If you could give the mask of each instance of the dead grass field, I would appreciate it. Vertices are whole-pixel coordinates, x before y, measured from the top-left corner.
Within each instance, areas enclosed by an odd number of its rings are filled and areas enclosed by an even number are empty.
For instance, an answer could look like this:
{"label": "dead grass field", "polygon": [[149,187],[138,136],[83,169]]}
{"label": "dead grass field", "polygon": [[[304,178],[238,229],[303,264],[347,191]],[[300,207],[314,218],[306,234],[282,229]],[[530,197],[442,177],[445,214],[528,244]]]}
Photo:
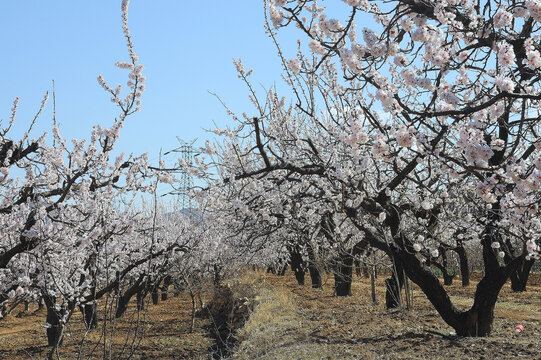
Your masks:
{"label": "dead grass field", "polygon": [[[322,290],[298,286],[291,272],[282,277],[249,271],[238,281],[255,289],[257,304],[248,321],[238,334],[240,342],[232,358],[240,359],[474,359],[541,359],[541,275],[535,275],[530,281],[527,292],[518,294],[511,292],[508,284],[504,287],[496,307],[496,318],[492,337],[449,339],[433,334],[427,330],[448,334],[451,330],[433,309],[419,289],[414,288],[414,309],[386,311],[384,305],[383,275],[377,279],[377,293],[379,304],[373,305],[370,298],[369,279],[355,278],[352,289],[353,297],[335,298],[332,293],[332,279],[328,279]],[[145,334],[131,359],[210,359],[209,348],[214,340],[208,335],[212,320],[197,318],[194,332],[189,334],[191,305],[190,296],[181,295],[155,305],[149,305],[145,314]],[[8,317],[0,321],[0,359],[44,359],[48,351],[44,329],[45,311],[34,312],[30,312],[17,316],[18,308]],[[84,329],[78,312],[71,321],[60,355],[61,359],[76,359]],[[113,339],[113,358],[127,358],[127,351],[123,347],[134,312],[133,308],[118,323]],[[462,288],[457,280],[450,289],[453,301],[459,308],[471,305],[476,282],[475,277],[470,287]],[[101,347],[88,354],[103,334],[100,327],[87,334],[84,348],[87,354],[81,359],[102,359],[104,351]],[[516,335],[513,329],[518,322],[524,325],[525,332]]]}

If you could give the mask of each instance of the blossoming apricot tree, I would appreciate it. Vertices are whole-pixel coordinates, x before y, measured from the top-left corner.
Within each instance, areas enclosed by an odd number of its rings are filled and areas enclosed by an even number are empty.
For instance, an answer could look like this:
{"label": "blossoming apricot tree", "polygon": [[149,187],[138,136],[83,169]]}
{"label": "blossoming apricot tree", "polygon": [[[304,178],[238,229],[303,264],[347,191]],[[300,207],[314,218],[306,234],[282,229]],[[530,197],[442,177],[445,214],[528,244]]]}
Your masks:
{"label": "blossoming apricot tree", "polygon": [[[539,210],[541,169],[541,146],[539,113],[541,102],[539,34],[541,17],[538,2],[489,1],[480,5],[470,1],[426,1],[406,0],[386,1],[344,0],[350,15],[343,21],[328,17],[322,1],[308,0],[268,0],[268,32],[277,46],[284,68],[284,78],[293,97],[291,104],[271,90],[261,102],[247,80],[251,73],[238,64],[239,75],[247,83],[257,116],[232,117],[239,123],[236,129],[217,132],[227,135],[220,174],[223,183],[239,182],[239,188],[248,187],[252,178],[261,191],[251,198],[265,198],[271,190],[284,182],[313,183],[320,189],[319,204],[313,204],[313,223],[331,209],[335,213],[343,213],[371,246],[384,250],[393,258],[398,278],[404,274],[419,286],[445,321],[461,336],[485,336],[490,334],[498,293],[509,277],[531,260],[539,258],[538,235],[541,225]],[[437,258],[441,255],[437,245],[460,235],[481,245],[485,274],[477,286],[473,306],[464,312],[453,305],[444,287],[426,265],[426,257]],[[308,49],[300,41],[297,54],[287,59],[278,39],[280,28],[295,25],[308,40]],[[468,221],[479,232],[477,237],[466,231]],[[372,25],[357,31],[358,22]],[[288,193],[291,199],[300,195]]]}

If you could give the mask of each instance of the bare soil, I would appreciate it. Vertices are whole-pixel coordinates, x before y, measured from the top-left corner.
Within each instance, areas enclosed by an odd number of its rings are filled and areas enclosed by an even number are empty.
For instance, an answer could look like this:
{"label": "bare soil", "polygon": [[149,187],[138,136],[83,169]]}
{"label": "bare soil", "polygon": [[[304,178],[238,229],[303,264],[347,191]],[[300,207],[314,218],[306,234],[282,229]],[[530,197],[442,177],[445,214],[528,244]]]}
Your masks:
{"label": "bare soil", "polygon": [[[448,335],[454,330],[446,324],[432,307],[420,289],[414,286],[414,297],[412,309],[386,311],[385,303],[384,275],[377,279],[377,298],[380,302],[374,306],[371,300],[369,279],[356,278],[353,284],[351,297],[334,297],[332,291],[332,279],[321,291],[295,285],[294,279],[281,277],[272,282],[280,284],[291,292],[308,321],[303,324],[303,329],[309,329],[306,342],[319,343],[331,348],[331,355],[323,358],[340,359],[519,359],[541,359],[541,275],[535,275],[530,280],[527,293],[512,293],[508,283],[500,294],[495,311],[495,321],[492,335],[487,338],[459,338]],[[461,309],[466,309],[473,304],[473,294],[480,275],[474,275],[472,285],[463,289],[459,281],[448,287],[453,303]],[[522,324],[526,330],[520,333],[515,332],[516,324]]]}
{"label": "bare soil", "polygon": [[[295,305],[301,319],[298,327],[290,330],[291,342],[284,341],[283,353],[287,354],[287,347],[302,345],[317,348],[317,355],[289,357],[299,359],[536,359],[541,359],[541,274],[536,274],[530,279],[527,293],[512,293],[508,284],[502,289],[496,308],[493,334],[487,338],[457,338],[449,335],[452,329],[445,324],[420,290],[414,286],[413,309],[385,311],[383,274],[377,278],[377,304],[372,304],[369,279],[355,277],[352,289],[352,296],[343,298],[333,296],[331,276],[326,282],[322,290],[297,285],[292,272],[284,276],[257,273],[259,285],[275,292],[283,292]],[[70,321],[65,340],[59,353],[60,359],[76,359],[81,347],[86,354],[80,359],[100,359],[108,356],[108,350],[103,348],[103,335],[112,339],[111,358],[128,358],[132,343],[138,345],[131,359],[211,359],[209,351],[214,342],[209,333],[212,319],[196,318],[194,332],[189,333],[191,318],[191,301],[188,295],[182,294],[156,305],[148,304],[146,310],[139,314],[139,322],[145,324],[144,331],[134,338],[134,326],[138,319],[133,303],[125,316],[118,321],[113,335],[103,332],[103,303],[99,312],[100,327],[86,334],[80,314],[76,313]],[[22,312],[22,305],[0,322],[0,359],[44,359],[49,351],[45,334],[45,310],[34,311],[35,304],[31,304],[30,312]],[[472,304],[475,286],[480,276],[474,275],[470,286],[462,289],[459,279],[448,289],[456,307],[465,309]],[[526,330],[515,334],[516,324],[522,324]],[[203,299],[210,300],[210,293]]]}

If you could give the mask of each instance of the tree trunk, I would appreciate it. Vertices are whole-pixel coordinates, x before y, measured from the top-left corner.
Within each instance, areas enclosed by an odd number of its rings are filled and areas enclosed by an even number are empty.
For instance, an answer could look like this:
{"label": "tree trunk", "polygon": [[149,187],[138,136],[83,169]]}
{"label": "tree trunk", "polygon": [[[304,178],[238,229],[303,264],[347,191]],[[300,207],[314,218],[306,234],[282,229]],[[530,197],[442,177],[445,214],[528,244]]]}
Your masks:
{"label": "tree trunk", "polygon": [[83,320],[85,324],[87,330],[93,329],[97,327],[98,324],[97,309],[96,303],[91,303],[93,304],[88,304],[80,306],[80,309],[83,316]]}
{"label": "tree trunk", "polygon": [[137,311],[140,311],[144,310],[145,305],[144,302],[146,296],[148,292],[148,290],[145,285],[143,285],[136,294],[137,306]]}
{"label": "tree trunk", "polygon": [[139,295],[140,291],[142,291],[144,287],[143,276],[139,276],[141,277],[125,291],[120,297],[118,301],[118,305],[115,313],[115,317],[120,318],[124,314],[128,307],[129,302],[133,296],[133,295],[138,294],[137,298],[138,306],[139,308]]}
{"label": "tree trunk", "polygon": [[153,305],[158,305],[160,296],[159,295],[159,285],[160,281],[159,281],[152,286],[151,295]]}
{"label": "tree trunk", "polygon": [[342,252],[338,260],[334,270],[335,288],[335,292],[336,296],[351,296],[352,271],[353,267],[353,257],[350,253]]}
{"label": "tree trunk", "polygon": [[43,296],[47,310],[46,320],[47,326],[46,334],[47,333],[48,346],[53,347],[53,348],[61,345],[61,340],[62,330],[63,326],[61,320],[62,313],[56,310],[56,298],[51,296],[47,294]]}
{"label": "tree trunk", "polygon": [[290,251],[290,257],[291,267],[294,272],[297,281],[299,285],[304,285],[305,279],[305,274],[303,261],[302,256],[299,252],[297,248],[291,248]]}
{"label": "tree trunk", "polygon": [[284,264],[280,264],[278,267],[278,276],[284,276],[288,267],[288,264],[286,263]]}
{"label": "tree trunk", "polygon": [[520,265],[515,272],[512,273],[510,277],[511,281],[511,287],[512,291],[517,292],[522,292],[526,291],[526,287],[530,272],[535,260],[534,259],[526,260],[524,260]]}
{"label": "tree trunk", "polygon": [[189,293],[190,293],[192,307],[191,316],[191,321],[190,326],[189,333],[193,333],[195,325],[196,309],[196,301],[194,292],[193,292],[190,287]]}
{"label": "tree trunk", "polygon": [[460,245],[453,249],[458,255],[459,256],[460,270],[461,276],[462,286],[465,287],[469,286],[470,282],[470,267],[469,267],[467,254],[463,246],[461,245]]}
{"label": "tree trunk", "polygon": [[372,266],[372,270],[370,273],[371,291],[371,295],[373,304],[375,305],[377,304],[376,291],[375,277],[376,275],[376,266]]}
{"label": "tree trunk", "polygon": [[168,299],[168,291],[170,286],[172,282],[172,277],[169,275],[164,278],[162,287],[161,288],[161,300],[164,301]]}
{"label": "tree trunk", "polygon": [[442,267],[440,268],[442,272],[442,274],[444,281],[444,285],[448,285],[448,286],[452,285],[454,275],[450,274],[448,270],[448,266],[447,255],[446,249],[442,246],[438,247],[442,258]]}
{"label": "tree trunk", "polygon": [[308,266],[308,268],[311,280],[312,288],[322,288],[322,279],[320,271],[316,264],[310,263]]}
{"label": "tree trunk", "polygon": [[498,295],[500,291],[508,278],[501,272],[486,274],[479,283],[476,290],[474,303],[471,309],[460,314],[460,324],[455,327],[457,335],[462,336],[482,337],[490,335],[494,319],[494,310]]}
{"label": "tree trunk", "polygon": [[447,270],[446,270],[442,272],[442,273],[444,280],[444,285],[446,285],[448,286],[452,285],[453,280],[454,276],[448,273]]}
{"label": "tree trunk", "polygon": [[216,288],[220,288],[221,284],[221,267],[216,264],[213,265],[214,273],[213,281],[215,289]]}
{"label": "tree trunk", "polygon": [[386,291],[386,308],[389,309],[398,308],[400,305],[400,290],[401,290],[395,277],[393,275],[391,278],[385,279]]}
{"label": "tree trunk", "polygon": [[404,271],[402,266],[400,262],[393,259],[393,266],[390,278],[385,280],[386,290],[386,308],[391,309],[400,307],[401,303],[401,291],[404,281]]}
{"label": "tree trunk", "polygon": [[370,271],[369,266],[363,263],[362,268],[363,277],[366,278],[368,278],[372,276],[372,271]]}
{"label": "tree trunk", "polygon": [[314,249],[309,243],[308,251],[308,255],[309,259],[308,264],[308,268],[311,280],[312,288],[322,288],[322,280],[320,267],[319,267],[316,259],[316,255],[314,253]]}
{"label": "tree trunk", "polygon": [[485,263],[485,274],[477,286],[472,308],[467,311],[459,311],[452,303],[445,289],[437,278],[428,267],[422,265],[415,255],[404,250],[393,247],[393,258],[398,259],[404,263],[403,268],[410,279],[419,286],[446,323],[455,329],[458,336],[486,336],[490,335],[494,318],[494,308],[499,293],[511,273],[518,265],[521,258],[517,258],[505,267],[499,267],[494,254],[488,254],[492,251],[490,239],[483,247]]}

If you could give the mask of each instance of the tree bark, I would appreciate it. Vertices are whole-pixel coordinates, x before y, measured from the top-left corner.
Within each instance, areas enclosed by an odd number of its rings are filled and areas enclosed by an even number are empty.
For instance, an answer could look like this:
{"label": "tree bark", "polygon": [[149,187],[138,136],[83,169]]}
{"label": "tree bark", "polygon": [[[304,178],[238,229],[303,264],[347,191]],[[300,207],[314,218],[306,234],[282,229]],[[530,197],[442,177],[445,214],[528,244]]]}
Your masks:
{"label": "tree bark", "polygon": [[137,291],[136,295],[137,305],[137,311],[141,311],[144,310],[144,299],[145,299],[147,292],[147,290],[144,285]]}
{"label": "tree bark", "polygon": [[213,279],[214,287],[216,288],[220,288],[221,284],[221,279],[222,281],[221,274],[221,267],[216,264],[213,265],[214,275]]}
{"label": "tree bark", "polygon": [[87,304],[80,306],[80,309],[83,316],[83,320],[85,324],[87,330],[93,329],[97,327],[98,324],[97,309],[96,303],[90,303],[92,304]]}
{"label": "tree bark", "polygon": [[311,262],[308,266],[309,273],[310,275],[312,288],[322,288],[322,280],[321,273],[317,265]]}
{"label": "tree bark", "polygon": [[299,285],[304,285],[305,281],[305,274],[303,261],[302,256],[296,247],[291,247],[290,250],[290,257],[291,267],[294,272],[297,281]]}
{"label": "tree bark", "polygon": [[376,286],[375,282],[376,274],[376,266],[373,265],[372,267],[372,271],[370,273],[371,291],[371,295],[373,304],[375,305],[377,304],[376,291]]}
{"label": "tree bark", "polygon": [[345,251],[342,251],[338,259],[337,263],[334,267],[335,291],[336,296],[351,296],[352,271],[353,269],[353,256],[349,253]]}
{"label": "tree bark", "polygon": [[[118,301],[118,305],[115,314],[115,318],[120,318],[124,314],[128,307],[129,302],[133,296],[133,295],[138,294],[142,291],[145,285],[143,281],[144,276],[140,276],[138,280],[127,289],[120,297]],[[138,302],[139,307],[139,295],[137,298]]]}
{"label": "tree bark", "polygon": [[163,283],[161,289],[161,300],[164,301],[168,299],[168,291],[170,286],[172,282],[172,277],[169,275],[164,278]]}
{"label": "tree bark", "polygon": [[403,268],[410,279],[419,286],[446,323],[455,329],[457,335],[474,337],[490,335],[494,318],[494,309],[498,294],[512,272],[519,264],[521,257],[515,259],[505,267],[500,267],[489,258],[490,255],[496,256],[488,253],[494,250],[490,248],[490,240],[484,244],[485,274],[477,286],[474,299],[474,303],[471,309],[467,311],[459,311],[452,303],[445,289],[429,268],[421,264],[415,255],[397,247],[393,246],[394,257],[403,263]]}
{"label": "tree bark", "polygon": [[48,324],[46,332],[47,334],[48,346],[53,347],[57,347],[61,345],[62,341],[61,337],[62,333],[63,327],[61,320],[62,313],[56,309],[56,298],[46,294],[43,298],[47,309],[46,322]]}
{"label": "tree bark", "polygon": [[322,288],[322,280],[320,267],[318,265],[314,248],[309,243],[308,246],[308,255],[309,259],[308,264],[308,268],[311,280],[312,288]]}
{"label": "tree bark", "polygon": [[526,287],[530,272],[535,260],[534,259],[526,260],[524,260],[520,265],[515,272],[512,273],[510,277],[511,281],[511,287],[512,291],[517,292],[522,292],[526,291]]}
{"label": "tree bark", "polygon": [[460,270],[461,276],[462,286],[465,287],[469,286],[470,282],[470,267],[469,267],[467,254],[465,248],[461,245],[460,245],[453,249],[459,256]]}
{"label": "tree bark", "polygon": [[385,280],[386,290],[386,309],[391,309],[400,307],[401,303],[401,290],[404,283],[404,271],[401,262],[393,258],[393,264],[391,276],[390,278]]}
{"label": "tree bark", "polygon": [[286,263],[284,264],[280,264],[278,268],[278,272],[277,275],[280,276],[284,276],[288,267],[288,264]]}
{"label": "tree bark", "polygon": [[159,295],[159,287],[160,281],[158,281],[152,286],[151,295],[153,305],[158,305],[159,303],[160,296]]}
{"label": "tree bark", "polygon": [[440,247],[440,251],[442,258],[442,264],[443,266],[442,273],[444,280],[444,285],[448,285],[448,286],[452,285],[454,275],[449,273],[448,266],[448,262],[446,250],[444,247]]}
{"label": "tree bark", "polygon": [[372,276],[368,265],[364,263],[362,265],[362,269],[363,277],[367,279],[368,278]]}

